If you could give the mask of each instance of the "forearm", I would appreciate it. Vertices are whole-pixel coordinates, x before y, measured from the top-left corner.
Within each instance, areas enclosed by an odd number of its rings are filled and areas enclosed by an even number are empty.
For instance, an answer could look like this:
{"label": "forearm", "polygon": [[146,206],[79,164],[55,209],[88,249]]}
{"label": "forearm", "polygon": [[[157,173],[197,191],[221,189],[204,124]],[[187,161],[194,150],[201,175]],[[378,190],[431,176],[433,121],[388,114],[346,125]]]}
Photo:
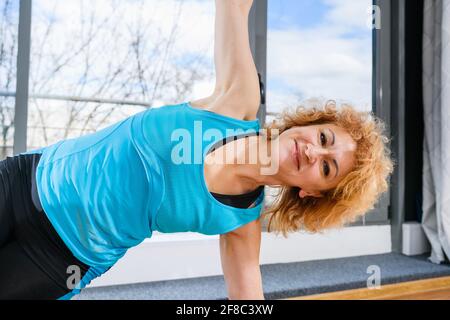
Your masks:
{"label": "forearm", "polygon": [[222,266],[229,300],[253,300],[264,299],[261,273],[260,270],[258,255],[257,254],[249,255],[248,252],[254,252],[249,250],[241,250],[246,247],[244,243],[238,244],[240,241],[238,237],[229,237],[226,239],[221,239],[221,256]]}
{"label": "forearm", "polygon": [[214,58],[216,74],[216,86],[221,90],[227,90],[234,86],[239,86],[241,94],[247,92],[249,96],[253,92],[259,93],[259,84],[256,67],[252,55],[250,47],[248,28],[248,17],[253,1],[245,0],[216,0],[215,37],[214,54]]}

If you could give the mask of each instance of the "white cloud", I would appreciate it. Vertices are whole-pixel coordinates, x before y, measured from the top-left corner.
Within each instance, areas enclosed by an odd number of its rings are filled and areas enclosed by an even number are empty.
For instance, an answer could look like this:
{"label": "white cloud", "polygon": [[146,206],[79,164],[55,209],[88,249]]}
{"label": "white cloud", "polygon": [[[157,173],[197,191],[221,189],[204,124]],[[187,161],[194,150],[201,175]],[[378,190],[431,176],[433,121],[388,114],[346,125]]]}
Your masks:
{"label": "white cloud", "polygon": [[[289,86],[291,91],[297,92],[300,100],[316,97],[354,103],[358,109],[371,110],[372,49],[371,32],[366,25],[367,18],[366,14],[369,1],[325,0],[327,4],[331,6],[321,24],[308,29],[286,29],[268,30],[268,74],[274,81],[281,82]],[[269,84],[268,93],[268,106],[271,111],[280,111],[283,107],[284,101],[282,97],[284,90],[274,93]],[[365,33],[368,35],[361,37],[347,35],[349,31]],[[293,98],[290,96],[285,103],[292,103]]]}
{"label": "white cloud", "polygon": [[330,6],[330,10],[327,14],[325,18],[326,22],[340,28],[347,28],[358,29],[367,28],[368,21],[371,20],[372,1],[364,0],[322,0],[326,5]]}

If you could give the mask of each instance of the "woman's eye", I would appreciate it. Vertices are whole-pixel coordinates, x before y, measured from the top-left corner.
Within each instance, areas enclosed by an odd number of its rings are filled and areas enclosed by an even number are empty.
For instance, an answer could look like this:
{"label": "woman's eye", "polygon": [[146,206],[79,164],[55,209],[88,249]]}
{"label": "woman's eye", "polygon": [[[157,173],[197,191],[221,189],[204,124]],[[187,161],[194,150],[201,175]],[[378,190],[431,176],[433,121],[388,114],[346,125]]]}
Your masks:
{"label": "woman's eye", "polygon": [[323,165],[324,171],[325,176],[328,176],[330,172],[330,169],[327,162],[324,161],[324,167]]}
{"label": "woman's eye", "polygon": [[[323,163],[323,171],[325,176],[327,177],[329,175],[330,171],[330,169],[327,162],[325,160]],[[326,135],[322,132],[320,134],[320,141],[323,147],[324,146],[327,144],[327,139]]]}
{"label": "woman's eye", "polygon": [[[320,138],[322,145],[326,145],[327,142],[326,135],[322,133],[320,133]],[[321,138],[324,137],[324,139]]]}

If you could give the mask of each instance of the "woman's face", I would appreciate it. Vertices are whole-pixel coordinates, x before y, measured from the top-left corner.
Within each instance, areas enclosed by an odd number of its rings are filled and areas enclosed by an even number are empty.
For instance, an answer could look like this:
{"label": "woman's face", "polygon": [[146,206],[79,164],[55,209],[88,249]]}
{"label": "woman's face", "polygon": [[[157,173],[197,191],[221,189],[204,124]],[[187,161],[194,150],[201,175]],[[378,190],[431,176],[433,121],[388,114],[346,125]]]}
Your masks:
{"label": "woman's face", "polygon": [[320,191],[325,191],[334,188],[352,169],[354,161],[354,152],[356,149],[356,143],[345,129],[333,124],[320,124],[322,125],[299,126],[291,128],[283,132],[279,136],[278,146],[279,154],[279,168],[277,176],[282,185],[295,186],[302,188],[298,195],[301,197],[309,196],[322,197]]}

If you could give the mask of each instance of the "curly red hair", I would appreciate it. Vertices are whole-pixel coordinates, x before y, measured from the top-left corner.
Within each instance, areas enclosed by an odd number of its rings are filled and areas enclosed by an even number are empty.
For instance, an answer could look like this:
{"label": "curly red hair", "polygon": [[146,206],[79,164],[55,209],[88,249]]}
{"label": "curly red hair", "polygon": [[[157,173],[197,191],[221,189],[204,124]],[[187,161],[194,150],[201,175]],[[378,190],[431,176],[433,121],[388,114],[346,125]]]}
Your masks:
{"label": "curly red hair", "polygon": [[385,124],[371,112],[356,111],[350,104],[343,104],[339,110],[334,100],[330,100],[322,107],[307,108],[302,105],[297,106],[293,113],[289,108],[284,110],[272,124],[264,126],[268,139],[270,139],[270,129],[278,129],[279,134],[288,129],[297,126],[304,126],[331,123],[344,128],[351,136],[357,144],[355,152],[355,165],[351,172],[344,177],[334,189],[322,192],[323,198],[309,197],[302,198],[298,197],[299,187],[280,186],[275,188],[280,189],[273,202],[263,214],[262,218],[268,218],[268,232],[282,232],[286,238],[288,232],[304,230],[314,233],[321,233],[327,229],[341,227],[348,223],[354,222],[358,217],[373,209],[381,194],[388,190],[388,177],[393,171],[394,164],[388,146],[390,139],[384,135]]}

